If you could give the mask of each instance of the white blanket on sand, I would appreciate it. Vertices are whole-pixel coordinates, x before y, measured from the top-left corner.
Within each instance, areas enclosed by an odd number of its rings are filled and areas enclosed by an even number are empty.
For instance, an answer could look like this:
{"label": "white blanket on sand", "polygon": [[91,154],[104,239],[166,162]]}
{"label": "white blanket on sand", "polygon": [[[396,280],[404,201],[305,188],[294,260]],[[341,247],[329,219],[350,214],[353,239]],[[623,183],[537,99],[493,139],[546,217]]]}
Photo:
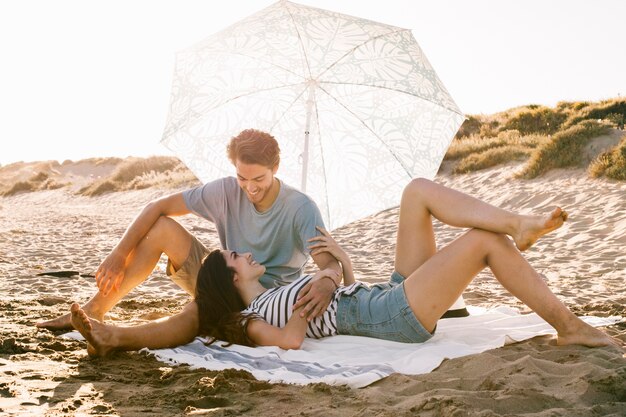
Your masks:
{"label": "white blanket on sand", "polygon": [[[206,347],[200,338],[186,345],[172,349],[144,350],[162,361],[173,364],[188,364],[195,368],[203,368],[211,370],[236,369],[246,370],[260,380],[298,384],[304,384],[320,382],[336,385],[348,385],[355,388],[366,386],[393,373],[414,374],[427,373],[438,367],[443,360],[477,353],[541,335],[555,334],[555,330],[534,313],[521,315],[515,309],[504,307],[488,310],[468,306],[472,315],[468,317],[440,320],[434,337],[424,344],[408,344],[354,336],[337,336],[320,339],[306,339],[300,350],[285,350],[274,347],[262,347],[252,348],[236,345],[225,348],[219,342]],[[609,325],[622,321],[621,317],[600,318],[596,317],[583,317],[584,321],[596,327]]]}

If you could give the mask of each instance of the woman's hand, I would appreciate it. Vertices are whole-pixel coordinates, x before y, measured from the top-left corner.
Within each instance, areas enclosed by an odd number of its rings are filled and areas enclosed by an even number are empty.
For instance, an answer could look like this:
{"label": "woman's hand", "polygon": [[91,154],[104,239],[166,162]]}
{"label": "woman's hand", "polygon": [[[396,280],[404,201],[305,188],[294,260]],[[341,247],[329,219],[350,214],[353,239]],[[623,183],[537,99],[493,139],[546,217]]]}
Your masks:
{"label": "woman's hand", "polygon": [[95,277],[96,283],[100,291],[105,297],[113,290],[118,291],[125,275],[125,257],[124,257],[113,250],[105,259],[101,264],[96,272]]}
{"label": "woman's hand", "polygon": [[344,262],[349,259],[348,255],[326,230],[316,225],[316,229],[323,235],[316,236],[308,240],[308,242],[317,242],[311,244],[308,248],[313,256],[323,252],[327,252],[337,259],[340,262]]}
{"label": "woman's hand", "polygon": [[308,242],[314,242],[308,248],[313,256],[323,252],[327,252],[340,262],[343,270],[343,278],[345,286],[355,282],[351,261],[347,253],[342,248],[326,230],[318,226],[315,226],[322,235],[314,237],[308,240]]}

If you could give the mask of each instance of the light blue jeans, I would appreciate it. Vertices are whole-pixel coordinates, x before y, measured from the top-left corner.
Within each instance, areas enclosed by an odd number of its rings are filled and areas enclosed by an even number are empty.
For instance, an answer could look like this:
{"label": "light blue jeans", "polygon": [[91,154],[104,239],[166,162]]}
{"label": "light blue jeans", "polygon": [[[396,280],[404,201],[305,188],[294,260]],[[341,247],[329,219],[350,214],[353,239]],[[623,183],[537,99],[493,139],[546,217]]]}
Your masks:
{"label": "light blue jeans", "polygon": [[339,334],[363,336],[408,343],[423,343],[434,335],[427,331],[415,316],[408,304],[403,283],[405,278],[394,270],[390,279],[387,283],[359,287],[353,294],[343,294],[339,300],[337,314],[337,326]]}

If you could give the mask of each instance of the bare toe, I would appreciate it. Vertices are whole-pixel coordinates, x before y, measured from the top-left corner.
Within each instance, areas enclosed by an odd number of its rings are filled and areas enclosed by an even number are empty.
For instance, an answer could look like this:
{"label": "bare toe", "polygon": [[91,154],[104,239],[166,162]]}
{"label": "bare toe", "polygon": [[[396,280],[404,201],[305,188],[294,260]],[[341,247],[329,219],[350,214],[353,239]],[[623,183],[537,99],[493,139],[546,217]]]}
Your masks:
{"label": "bare toe", "polygon": [[71,305],[71,322],[75,329],[78,330],[88,343],[88,347],[87,351],[90,356],[105,356],[112,352],[113,348],[109,342],[110,340],[110,331],[107,326],[94,319],[90,318],[84,310],[76,303]]}
{"label": "bare toe", "polygon": [[532,246],[538,239],[544,235],[561,227],[568,217],[567,213],[559,207],[556,207],[548,217],[530,216],[524,217],[520,224],[518,233],[516,235],[512,236],[518,249],[522,251],[526,250]]}

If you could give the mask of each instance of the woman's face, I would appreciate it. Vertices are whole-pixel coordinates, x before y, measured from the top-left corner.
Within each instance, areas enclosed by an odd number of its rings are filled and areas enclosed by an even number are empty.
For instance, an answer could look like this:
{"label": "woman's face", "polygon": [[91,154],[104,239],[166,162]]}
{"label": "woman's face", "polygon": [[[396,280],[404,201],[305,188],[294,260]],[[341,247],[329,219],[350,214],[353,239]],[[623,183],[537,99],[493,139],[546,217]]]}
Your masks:
{"label": "woman's face", "polygon": [[238,253],[234,251],[224,250],[222,253],[226,261],[227,266],[233,269],[241,280],[258,280],[265,272],[266,268],[254,260],[251,253]]}

